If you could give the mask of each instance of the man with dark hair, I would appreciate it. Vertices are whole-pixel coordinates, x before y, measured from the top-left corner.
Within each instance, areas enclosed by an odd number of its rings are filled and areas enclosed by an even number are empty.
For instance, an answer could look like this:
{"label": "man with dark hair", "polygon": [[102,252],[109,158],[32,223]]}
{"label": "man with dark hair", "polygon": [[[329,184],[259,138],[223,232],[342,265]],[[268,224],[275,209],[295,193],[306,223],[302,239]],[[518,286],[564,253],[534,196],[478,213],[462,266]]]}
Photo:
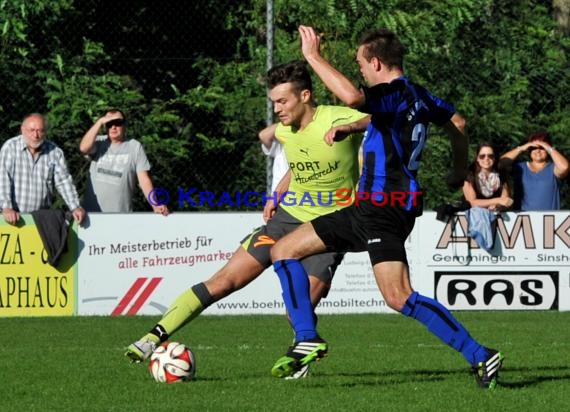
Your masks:
{"label": "man with dark hair", "polygon": [[[81,140],[79,148],[82,153],[90,156],[91,160],[90,170],[83,202],[86,209],[92,212],[132,212],[132,199],[137,182],[140,187],[146,199],[150,202],[149,196],[152,192],[154,186],[149,173],[150,165],[143,147],[139,141],[126,138],[126,117],[120,109],[110,109],[92,125]],[[168,215],[169,211],[166,205],[151,204],[154,212],[163,215]],[[97,135],[103,127],[107,132],[103,135]]]}
{"label": "man with dark hair", "polygon": [[[290,168],[277,189],[277,196],[265,206],[264,215],[267,224],[259,228],[244,239],[227,264],[206,281],[198,283],[180,295],[150,332],[128,347],[126,354],[132,361],[141,362],[148,358],[156,345],[167,340],[171,335],[215,302],[244,287],[256,278],[271,264],[270,249],[278,239],[304,222],[343,207],[338,205],[338,188],[354,191],[358,173],[357,151],[361,138],[352,133],[364,131],[369,121],[369,117],[351,108],[334,106],[316,106],[313,100],[311,79],[305,63],[298,61],[274,67],[267,74],[268,93],[280,122],[273,128],[275,137],[283,146]],[[303,259],[302,265],[311,276],[309,303],[316,306],[322,297],[326,296],[334,273],[343,256],[337,253],[323,253]],[[352,128],[346,135],[343,141],[331,148],[324,142],[324,135],[334,124],[354,123]],[[308,368],[300,368],[290,375],[294,378],[306,376]],[[287,190],[287,201],[277,206],[277,202]]]}
{"label": "man with dark hair", "polygon": [[[472,366],[478,383],[485,388],[494,388],[503,357],[498,351],[486,348],[473,339],[465,328],[439,302],[415,292],[411,285],[404,242],[413,228],[416,217],[422,213],[421,199],[412,194],[421,192],[417,177],[422,150],[426,142],[428,124],[433,123],[443,127],[451,136],[454,155],[454,167],[449,183],[458,184],[463,182],[467,165],[468,140],[464,133],[465,121],[450,104],[433,95],[426,89],[410,81],[403,73],[404,48],[395,34],[385,29],[370,31],[363,36],[357,51],[356,59],[363,77],[370,87],[360,89],[322,57],[319,50],[320,40],[312,27],[299,26],[303,53],[307,61],[331,91],[347,104],[372,115],[364,140],[363,151],[363,168],[359,185],[360,201],[348,207],[304,224],[278,241],[271,251],[272,259],[282,287],[285,304],[295,331],[295,344],[277,361],[272,370],[273,376],[284,377],[327,354],[328,344],[317,333],[307,289],[307,275],[298,260],[306,256],[324,251],[368,251],[377,283],[389,307],[424,324],[430,332],[461,353]],[[337,136],[352,125],[336,126],[326,137],[328,144],[336,145]],[[385,202],[385,197],[397,196],[400,202]]]}

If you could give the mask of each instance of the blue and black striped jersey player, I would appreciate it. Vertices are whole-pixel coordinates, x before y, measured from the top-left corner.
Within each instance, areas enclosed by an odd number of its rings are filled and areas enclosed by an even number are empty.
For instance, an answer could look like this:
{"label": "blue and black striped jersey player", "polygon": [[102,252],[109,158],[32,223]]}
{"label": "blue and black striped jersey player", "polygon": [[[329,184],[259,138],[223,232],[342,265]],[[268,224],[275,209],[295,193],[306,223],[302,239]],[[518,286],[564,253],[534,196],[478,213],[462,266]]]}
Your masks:
{"label": "blue and black striped jersey player", "polygon": [[[326,251],[368,251],[376,281],[388,306],[393,309],[424,324],[431,333],[462,354],[471,366],[480,387],[492,389],[496,386],[498,373],[504,357],[500,352],[486,347],[477,342],[443,305],[431,298],[422,295],[412,289],[404,243],[413,228],[416,217],[422,213],[421,200],[411,196],[401,202],[388,202],[382,207],[383,199],[368,199],[304,224],[277,242],[271,252],[274,268],[280,280],[285,304],[295,330],[295,344],[272,367],[272,375],[279,377],[289,376],[305,365],[321,358],[327,354],[328,345],[317,333],[309,292],[307,275],[298,260],[309,255]],[[300,26],[301,46],[305,59],[330,90],[346,104],[372,115],[365,137],[363,149],[363,167],[358,190],[371,194],[382,191],[386,196],[421,191],[417,178],[421,154],[427,139],[428,127],[430,123],[443,127],[451,139],[453,154],[453,167],[448,179],[449,184],[458,186],[463,183],[467,166],[468,140],[465,134],[465,119],[449,104],[408,79],[403,72],[404,47],[396,35],[385,29],[372,30],[362,36],[355,59],[368,86],[359,88],[323,58],[320,52],[320,39],[312,27]],[[331,145],[349,131],[351,124],[330,129],[324,139]]]}

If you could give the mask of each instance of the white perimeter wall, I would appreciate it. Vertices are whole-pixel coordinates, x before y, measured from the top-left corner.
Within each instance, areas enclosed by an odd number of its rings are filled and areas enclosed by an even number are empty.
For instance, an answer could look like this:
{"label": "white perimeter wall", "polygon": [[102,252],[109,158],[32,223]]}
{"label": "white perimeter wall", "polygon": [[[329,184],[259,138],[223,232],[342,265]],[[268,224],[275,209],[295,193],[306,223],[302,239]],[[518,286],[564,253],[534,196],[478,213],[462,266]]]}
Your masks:
{"label": "white perimeter wall", "polygon": [[[167,217],[146,213],[118,214],[90,214],[89,227],[78,229],[79,247],[77,286],[77,311],[79,315],[160,315],[180,293],[194,284],[207,279],[225,264],[244,236],[263,223],[260,213],[197,213],[175,213]],[[495,248],[490,254],[479,248],[466,237],[467,222],[464,216],[449,224],[437,221],[433,212],[427,212],[419,219],[407,243],[407,249],[413,287],[421,293],[434,297],[453,310],[570,310],[570,215],[566,212],[505,214],[499,225]],[[369,313],[390,312],[377,289],[366,253],[349,253],[338,270],[329,295],[318,308],[318,313]],[[243,289],[212,305],[204,314],[284,314],[279,284],[273,271],[270,267],[259,278]]]}

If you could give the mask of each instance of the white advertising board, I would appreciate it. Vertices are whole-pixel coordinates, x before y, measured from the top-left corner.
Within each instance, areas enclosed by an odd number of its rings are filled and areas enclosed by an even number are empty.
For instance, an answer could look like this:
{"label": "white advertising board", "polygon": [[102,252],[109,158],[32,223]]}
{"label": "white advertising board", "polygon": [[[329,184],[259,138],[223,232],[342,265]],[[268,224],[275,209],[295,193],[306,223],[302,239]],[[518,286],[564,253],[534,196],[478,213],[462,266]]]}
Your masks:
{"label": "white advertising board", "polygon": [[[224,265],[238,246],[240,240],[263,223],[259,212],[239,213],[177,213],[164,217],[148,213],[114,214],[91,214],[88,227],[78,229],[79,247],[77,301],[78,315],[160,315],[182,291],[208,278]],[[467,221],[463,215],[446,224],[435,220],[435,213],[427,212],[419,219],[406,245],[413,287],[421,293],[435,297],[451,309],[460,310],[543,310],[547,309],[570,310],[570,233],[570,215],[562,212],[549,213],[505,214],[499,222],[494,250],[490,253],[481,250],[467,236]],[[349,253],[337,271],[330,293],[317,309],[318,313],[375,313],[390,312],[377,288],[366,253]],[[256,280],[241,290],[210,306],[204,314],[284,314],[278,279],[270,267]]]}
{"label": "white advertising board", "polygon": [[[142,314],[155,315],[163,313],[171,302],[184,290],[199,282],[206,280],[225,264],[239,245],[240,240],[263,223],[260,213],[178,213],[166,217],[150,214],[91,214],[89,226],[79,231],[80,242],[78,292],[78,315],[129,315]],[[362,313],[391,311],[385,303],[376,286],[366,253],[349,254],[338,270],[332,290],[318,309],[319,313]],[[285,314],[279,283],[273,269],[269,268],[248,286],[209,307],[205,314]]]}
{"label": "white advertising board", "polygon": [[419,251],[422,272],[432,279],[433,290],[427,292],[449,308],[459,310],[542,310],[547,309],[570,310],[570,216],[568,212],[533,212],[529,213],[506,213],[498,220],[494,248],[489,252],[483,251],[468,235],[468,220],[463,214],[446,224],[438,221],[429,213],[420,220],[420,237],[422,246]]}

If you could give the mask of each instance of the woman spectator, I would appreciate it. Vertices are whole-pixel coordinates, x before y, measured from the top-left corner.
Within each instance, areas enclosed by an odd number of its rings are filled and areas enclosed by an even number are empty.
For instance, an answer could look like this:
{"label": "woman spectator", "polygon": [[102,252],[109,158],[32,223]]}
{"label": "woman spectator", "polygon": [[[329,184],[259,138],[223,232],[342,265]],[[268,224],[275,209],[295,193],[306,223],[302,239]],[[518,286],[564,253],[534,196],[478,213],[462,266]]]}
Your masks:
{"label": "woman spectator", "polygon": [[477,148],[476,157],[470,168],[463,187],[464,198],[470,203],[471,207],[479,207],[488,209],[491,211],[500,211],[509,208],[513,203],[510,193],[508,182],[500,173],[497,165],[498,161],[494,148],[490,143],[485,142],[480,144]]}
{"label": "woman spectator", "polygon": [[[569,162],[562,154],[553,147],[550,136],[547,132],[543,131],[531,135],[526,143],[511,150],[501,157],[501,163],[512,170],[514,186],[514,210],[528,211],[555,210],[560,210],[560,192],[562,181],[569,173]],[[529,151],[530,161],[513,162],[520,154]]]}

